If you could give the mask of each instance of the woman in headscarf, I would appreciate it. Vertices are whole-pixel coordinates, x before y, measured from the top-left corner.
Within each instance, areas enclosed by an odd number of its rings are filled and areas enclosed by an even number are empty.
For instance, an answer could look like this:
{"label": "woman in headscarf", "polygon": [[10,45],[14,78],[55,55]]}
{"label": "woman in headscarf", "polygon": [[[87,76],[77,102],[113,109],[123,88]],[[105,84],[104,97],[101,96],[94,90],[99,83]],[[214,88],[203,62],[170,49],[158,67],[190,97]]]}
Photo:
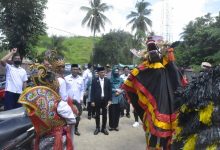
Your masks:
{"label": "woman in headscarf", "polygon": [[110,127],[109,131],[116,130],[114,131],[119,131],[118,124],[119,126],[120,110],[120,101],[122,100],[123,96],[123,90],[121,88],[122,83],[123,85],[123,80],[119,75],[119,69],[117,68],[113,68],[112,73],[111,79],[112,89],[112,103],[109,107],[109,127]]}

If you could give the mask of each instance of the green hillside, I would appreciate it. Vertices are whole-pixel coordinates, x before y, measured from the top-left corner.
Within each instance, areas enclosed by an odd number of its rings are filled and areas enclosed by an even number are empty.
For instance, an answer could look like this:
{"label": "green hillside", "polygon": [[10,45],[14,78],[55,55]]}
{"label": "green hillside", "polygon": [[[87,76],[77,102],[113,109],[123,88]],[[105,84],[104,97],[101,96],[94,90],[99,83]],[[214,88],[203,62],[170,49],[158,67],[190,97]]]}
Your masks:
{"label": "green hillside", "polygon": [[93,38],[91,37],[73,37],[69,38],[64,41],[63,40],[63,45],[68,49],[64,51],[63,51],[66,61],[70,63],[77,63],[81,64],[84,63],[88,63],[90,61],[90,57],[92,53],[93,43]]}
{"label": "green hillside", "polygon": [[[36,47],[34,48],[38,55],[43,54],[41,53],[48,49],[56,49],[63,54],[67,63],[75,63],[82,64],[87,63],[90,61],[90,57],[92,53],[93,45],[93,37],[84,37],[80,36],[74,37],[52,37],[42,36],[39,41]],[[98,39],[100,38],[96,38],[96,42]]]}

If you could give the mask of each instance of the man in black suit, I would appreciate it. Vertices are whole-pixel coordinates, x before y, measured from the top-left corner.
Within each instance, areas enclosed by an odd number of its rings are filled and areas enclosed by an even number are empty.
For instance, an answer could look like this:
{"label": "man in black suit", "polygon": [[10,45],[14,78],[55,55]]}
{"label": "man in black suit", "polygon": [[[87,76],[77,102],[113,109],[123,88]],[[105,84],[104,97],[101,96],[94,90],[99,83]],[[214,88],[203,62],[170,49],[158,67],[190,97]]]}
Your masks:
{"label": "man in black suit", "polygon": [[100,109],[102,109],[102,127],[101,132],[102,132],[106,135],[108,135],[108,132],[106,128],[107,118],[107,109],[110,104],[111,104],[112,96],[112,88],[110,80],[105,77],[105,71],[104,67],[101,67],[97,68],[97,69],[99,76],[100,77],[95,78],[92,80],[91,89],[91,104],[94,108],[95,106],[96,116],[96,130],[94,131],[94,135],[97,135],[100,131]]}

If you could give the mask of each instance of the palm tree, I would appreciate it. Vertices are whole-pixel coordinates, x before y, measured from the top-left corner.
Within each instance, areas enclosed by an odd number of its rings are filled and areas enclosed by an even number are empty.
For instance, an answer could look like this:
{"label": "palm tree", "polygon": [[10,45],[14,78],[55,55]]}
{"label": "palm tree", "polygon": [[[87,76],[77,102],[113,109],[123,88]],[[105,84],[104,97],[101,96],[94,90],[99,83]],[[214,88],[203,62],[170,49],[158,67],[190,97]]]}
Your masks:
{"label": "palm tree", "polygon": [[96,32],[100,32],[102,27],[104,30],[105,28],[105,22],[110,22],[110,21],[103,13],[108,10],[112,8],[112,6],[108,5],[105,3],[101,3],[101,0],[90,0],[90,7],[82,6],[80,9],[84,11],[87,11],[87,13],[83,20],[82,21],[82,25],[88,24],[87,25],[87,27],[89,27],[93,33],[94,38],[96,33]]}
{"label": "palm tree", "polygon": [[149,27],[153,26],[152,25],[152,21],[146,16],[149,16],[151,13],[151,9],[146,8],[151,5],[150,4],[149,2],[145,2],[144,0],[141,1],[136,3],[135,7],[137,10],[137,12],[131,11],[131,12],[127,17],[127,19],[131,19],[127,24],[127,25],[132,24],[132,28],[131,26],[132,31],[136,30],[136,34],[142,34],[146,35],[146,32],[149,32]]}

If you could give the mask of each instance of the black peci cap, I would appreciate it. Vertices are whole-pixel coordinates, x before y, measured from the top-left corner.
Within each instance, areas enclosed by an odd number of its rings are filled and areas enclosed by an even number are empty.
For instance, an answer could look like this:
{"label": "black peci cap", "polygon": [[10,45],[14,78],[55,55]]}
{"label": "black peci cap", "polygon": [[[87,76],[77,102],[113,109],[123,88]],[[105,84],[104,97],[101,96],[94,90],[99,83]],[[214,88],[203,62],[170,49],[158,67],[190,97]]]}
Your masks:
{"label": "black peci cap", "polygon": [[77,67],[78,68],[79,67],[78,64],[72,64],[71,67],[74,68],[72,67]]}
{"label": "black peci cap", "polygon": [[98,72],[103,71],[106,69],[103,67],[98,67],[97,70]]}

